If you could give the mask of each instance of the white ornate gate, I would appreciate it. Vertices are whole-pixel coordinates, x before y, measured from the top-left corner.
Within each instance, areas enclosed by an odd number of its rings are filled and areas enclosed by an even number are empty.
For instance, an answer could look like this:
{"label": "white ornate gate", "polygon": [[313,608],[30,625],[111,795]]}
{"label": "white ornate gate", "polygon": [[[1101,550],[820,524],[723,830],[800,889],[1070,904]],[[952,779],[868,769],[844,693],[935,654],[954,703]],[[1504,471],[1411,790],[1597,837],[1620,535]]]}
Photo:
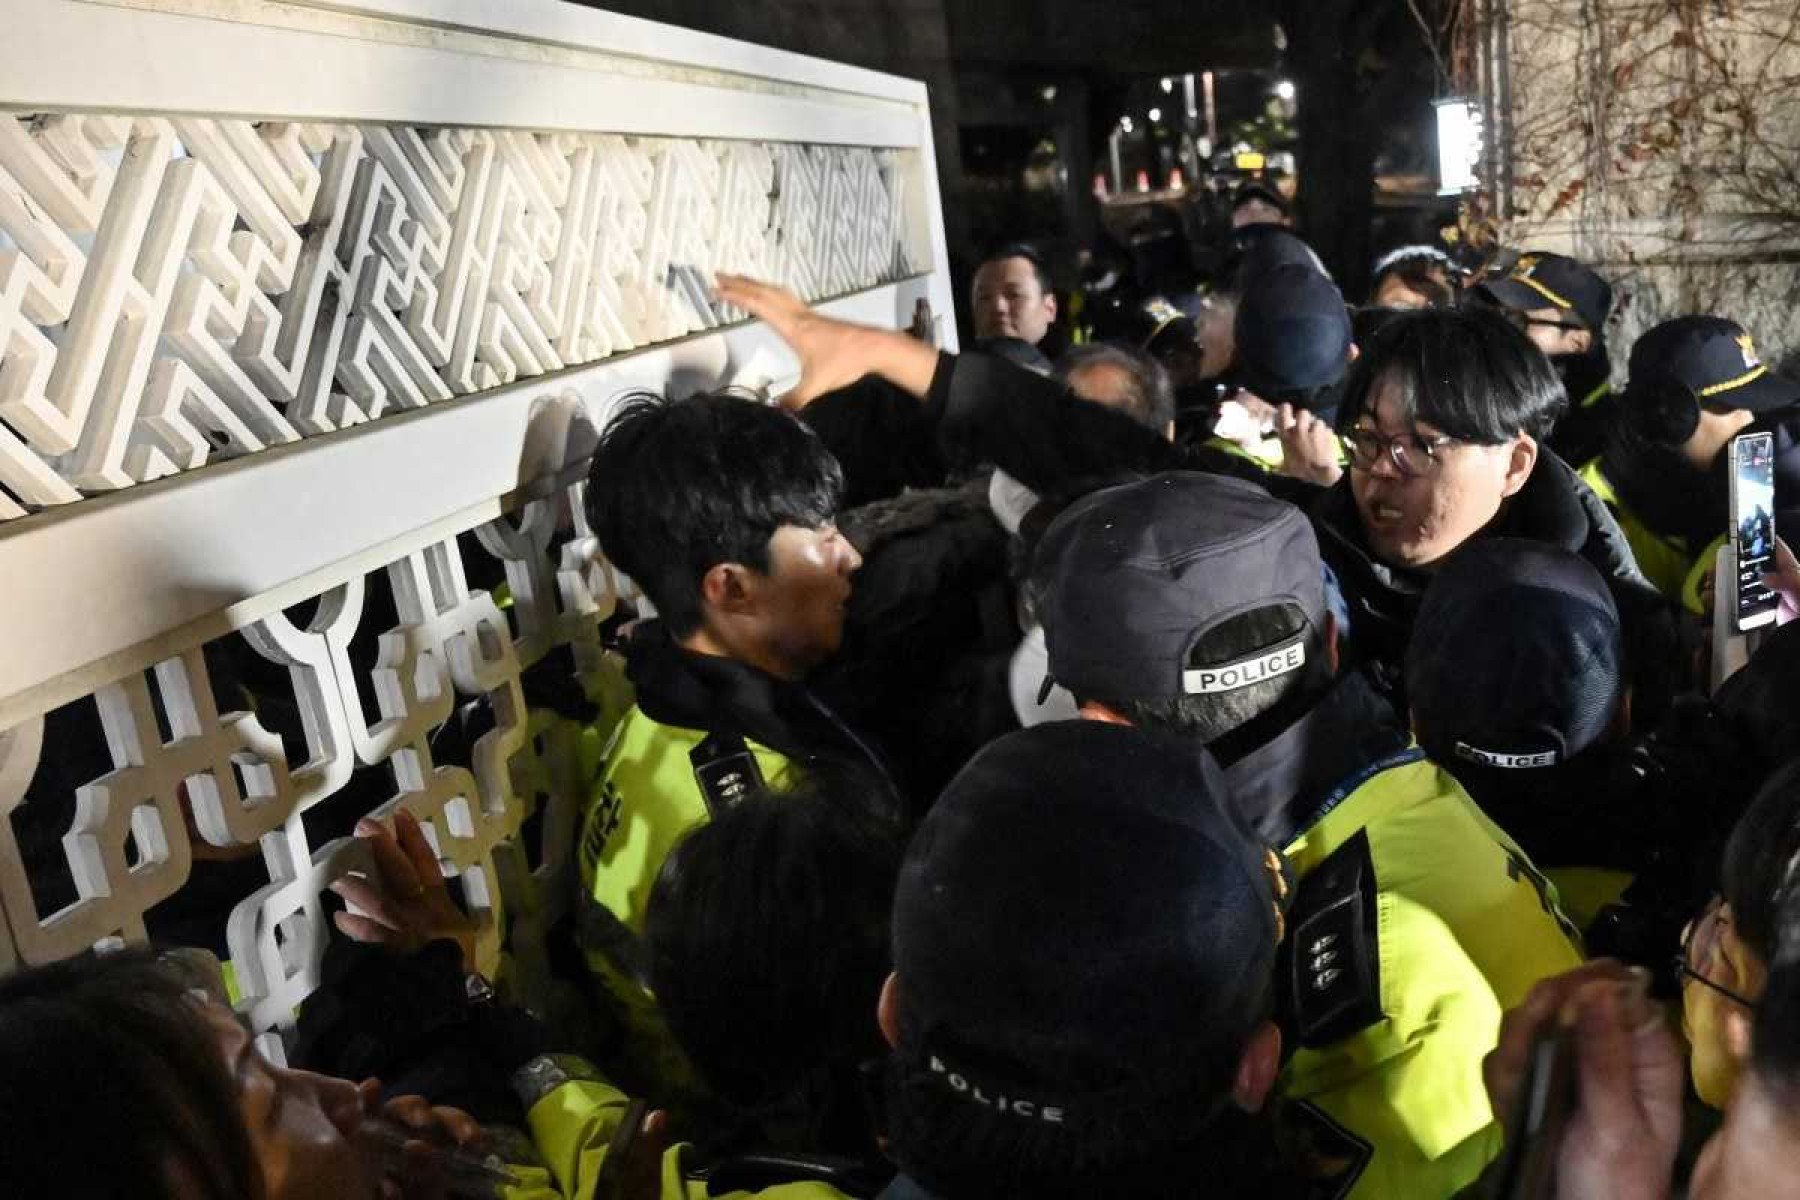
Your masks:
{"label": "white ornate gate", "polygon": [[0,966],[60,958],[113,935],[135,941],[205,859],[251,854],[252,887],[220,916],[245,1009],[261,1029],[279,1030],[314,981],[324,933],[320,892],[358,853],[343,833],[357,813],[406,807],[421,817],[487,923],[483,954],[498,954],[497,900],[528,968],[531,933],[563,910],[582,736],[557,710],[620,703],[597,634],[620,585],[596,559],[579,500],[593,430],[625,390],[778,380],[789,362],[766,331],[710,304],[704,283],[715,268],[779,279],[843,316],[903,325],[919,299],[951,311],[924,86],[547,0],[11,0],[0,50],[0,819]]}

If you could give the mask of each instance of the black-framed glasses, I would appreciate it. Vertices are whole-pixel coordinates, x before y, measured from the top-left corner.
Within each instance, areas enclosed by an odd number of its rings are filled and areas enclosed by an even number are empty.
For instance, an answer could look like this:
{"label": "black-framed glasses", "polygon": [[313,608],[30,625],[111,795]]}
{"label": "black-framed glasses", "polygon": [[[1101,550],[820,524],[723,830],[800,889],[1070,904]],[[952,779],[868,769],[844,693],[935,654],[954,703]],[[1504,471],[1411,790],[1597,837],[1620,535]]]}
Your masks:
{"label": "black-framed glasses", "polygon": [[1681,948],[1673,963],[1678,979],[1688,979],[1750,1010],[1757,1009],[1757,1002],[1708,978],[1695,966],[1696,960],[1703,966],[1710,962],[1719,939],[1720,928],[1729,919],[1723,915],[1723,898],[1716,895],[1703,911],[1683,931]]}
{"label": "black-framed glasses", "polygon": [[1390,437],[1372,429],[1357,427],[1339,435],[1347,459],[1352,467],[1365,471],[1372,470],[1382,457],[1386,456],[1400,474],[1410,478],[1436,474],[1442,464],[1442,450],[1462,440],[1448,435],[1426,436],[1414,431]]}
{"label": "black-framed glasses", "polygon": [[1588,328],[1585,324],[1578,321],[1552,320],[1533,317],[1523,310],[1511,309],[1501,309],[1503,316],[1516,328],[1523,332],[1534,326],[1552,328],[1565,331],[1582,331]]}

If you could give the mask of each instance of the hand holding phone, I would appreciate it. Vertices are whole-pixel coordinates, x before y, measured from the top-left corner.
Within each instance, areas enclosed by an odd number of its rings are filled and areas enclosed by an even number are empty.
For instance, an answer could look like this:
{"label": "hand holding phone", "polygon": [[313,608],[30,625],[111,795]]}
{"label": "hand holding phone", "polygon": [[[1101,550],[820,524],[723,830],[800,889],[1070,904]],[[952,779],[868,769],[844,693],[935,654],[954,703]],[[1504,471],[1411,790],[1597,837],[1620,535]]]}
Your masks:
{"label": "hand holding phone", "polygon": [[1777,536],[1774,563],[1771,571],[1765,574],[1764,581],[1778,596],[1778,605],[1776,621],[1777,625],[1783,625],[1800,618],[1800,561],[1785,541]]}
{"label": "hand holding phone", "polygon": [[1510,1200],[1585,1200],[1589,1197],[1667,1196],[1680,1132],[1686,1061],[1659,1008],[1647,999],[1648,976],[1612,961],[1600,960],[1538,984],[1524,1003],[1504,1017],[1496,1049],[1484,1061],[1484,1077],[1494,1109],[1507,1131],[1502,1157],[1483,1179],[1485,1194]]}
{"label": "hand holding phone", "polygon": [[1731,442],[1731,535],[1736,571],[1736,628],[1742,632],[1775,622],[1780,599],[1763,578],[1775,571],[1776,539],[1775,518],[1774,439],[1770,432],[1743,434]]}

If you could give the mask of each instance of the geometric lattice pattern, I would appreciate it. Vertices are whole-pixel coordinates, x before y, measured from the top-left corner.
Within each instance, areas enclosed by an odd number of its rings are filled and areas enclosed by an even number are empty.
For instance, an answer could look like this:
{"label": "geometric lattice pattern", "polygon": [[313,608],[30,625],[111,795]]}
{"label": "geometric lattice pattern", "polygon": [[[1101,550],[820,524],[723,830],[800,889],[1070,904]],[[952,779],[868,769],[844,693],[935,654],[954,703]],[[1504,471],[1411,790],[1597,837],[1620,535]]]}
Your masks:
{"label": "geometric lattice pattern", "polygon": [[[492,970],[506,934],[517,970],[529,982],[542,930],[567,910],[575,891],[569,848],[596,740],[627,704],[616,662],[600,648],[599,627],[619,599],[619,581],[600,559],[584,519],[579,481],[508,516],[421,550],[208,647],[194,649],[108,686],[72,711],[104,729],[103,768],[63,789],[70,748],[48,743],[42,716],[0,735],[0,966],[65,958],[109,937],[144,941],[147,915],[191,883],[202,857],[239,859],[255,876],[208,916],[234,972],[243,1011],[260,1030],[279,1033],[316,982],[327,936],[326,893],[332,879],[364,863],[351,830],[357,817],[405,808],[418,816],[480,925],[479,955]],[[21,836],[35,821],[53,823],[51,837]],[[66,879],[65,895],[47,898],[52,878]]]}
{"label": "geometric lattice pattern", "polygon": [[[902,210],[914,152],[796,144],[354,124],[311,124],[69,113],[0,118],[0,520],[504,384],[714,327],[728,319],[704,295],[710,272],[723,268],[783,282],[810,300],[849,292],[929,268],[928,252],[910,242]],[[128,687],[113,699],[128,710],[137,694]]]}

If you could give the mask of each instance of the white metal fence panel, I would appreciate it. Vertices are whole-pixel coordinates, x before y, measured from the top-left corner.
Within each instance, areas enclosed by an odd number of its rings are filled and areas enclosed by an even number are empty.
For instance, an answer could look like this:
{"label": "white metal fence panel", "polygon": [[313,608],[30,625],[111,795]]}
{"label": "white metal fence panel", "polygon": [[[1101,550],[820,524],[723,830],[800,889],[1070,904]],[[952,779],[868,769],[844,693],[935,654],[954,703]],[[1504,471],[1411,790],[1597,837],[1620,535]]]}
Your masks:
{"label": "white metal fence panel", "polygon": [[919,299],[951,311],[923,85],[543,0],[14,0],[0,59],[0,969],[167,931],[223,949],[255,1025],[278,1032],[316,981],[329,880],[358,862],[354,818],[404,807],[419,815],[481,920],[487,961],[509,940],[522,973],[542,970],[534,939],[571,901],[569,841],[595,739],[625,700],[599,636],[623,586],[598,559],[580,507],[586,456],[611,404],[626,390],[774,380],[793,369],[769,333],[710,303],[705,283],[717,268],[773,277],[845,316],[903,325]]}

